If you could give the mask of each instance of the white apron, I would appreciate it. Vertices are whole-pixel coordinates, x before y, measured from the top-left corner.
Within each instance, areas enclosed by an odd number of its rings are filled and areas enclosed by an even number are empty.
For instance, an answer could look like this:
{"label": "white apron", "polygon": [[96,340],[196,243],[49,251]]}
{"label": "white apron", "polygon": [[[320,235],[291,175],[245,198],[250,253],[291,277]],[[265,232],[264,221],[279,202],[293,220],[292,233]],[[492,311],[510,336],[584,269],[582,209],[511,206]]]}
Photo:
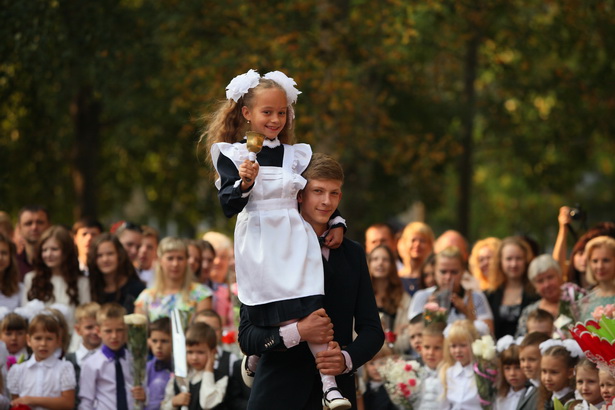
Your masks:
{"label": "white apron", "polygon": [[[283,163],[282,167],[262,166],[251,191],[247,205],[237,217],[234,240],[236,272],[239,298],[242,303],[249,306],[324,294],[324,278],[321,252],[318,239],[313,229],[298,213],[297,194],[300,189],[304,188],[306,181],[300,174],[305,170],[311,157],[311,148],[306,144],[285,145]],[[248,152],[243,143],[229,144],[216,144],[222,154],[232,159],[237,167],[247,158]]]}

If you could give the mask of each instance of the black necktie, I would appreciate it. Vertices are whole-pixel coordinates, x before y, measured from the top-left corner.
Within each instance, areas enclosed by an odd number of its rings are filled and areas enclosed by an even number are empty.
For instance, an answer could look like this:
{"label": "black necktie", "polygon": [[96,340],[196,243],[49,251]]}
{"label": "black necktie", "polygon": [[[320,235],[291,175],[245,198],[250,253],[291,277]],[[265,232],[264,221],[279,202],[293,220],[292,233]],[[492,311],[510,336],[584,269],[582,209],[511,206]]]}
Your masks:
{"label": "black necktie", "polygon": [[116,388],[117,410],[128,410],[126,390],[123,372],[120,360],[123,355],[117,351],[114,359],[115,363],[116,377]]}

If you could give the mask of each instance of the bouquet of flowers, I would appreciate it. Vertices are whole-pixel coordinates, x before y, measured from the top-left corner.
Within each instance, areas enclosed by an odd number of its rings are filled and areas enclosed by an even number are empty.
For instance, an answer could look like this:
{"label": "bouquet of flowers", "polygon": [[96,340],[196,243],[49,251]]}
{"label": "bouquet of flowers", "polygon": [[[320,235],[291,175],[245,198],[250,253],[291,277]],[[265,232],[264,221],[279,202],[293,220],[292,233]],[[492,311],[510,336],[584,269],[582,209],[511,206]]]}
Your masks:
{"label": "bouquet of flowers", "polygon": [[448,317],[448,313],[446,308],[440,306],[434,302],[428,302],[424,307],[423,320],[426,326],[432,323],[438,323],[438,322],[446,324]]}
{"label": "bouquet of flowers", "polygon": [[[147,316],[140,314],[132,314],[124,316],[124,320],[127,326],[128,344],[127,342],[128,349],[131,354],[132,358],[134,386],[143,386],[145,378],[148,349],[147,342]],[[144,408],[144,403],[140,401],[135,401],[134,408],[139,409]]]}
{"label": "bouquet of flowers", "polygon": [[610,305],[599,306],[593,311],[592,316],[597,320],[588,320],[584,323],[578,323],[570,329],[572,335],[584,352],[587,358],[601,367],[609,370],[611,374],[615,377],[615,306]]}
{"label": "bouquet of flowers", "polygon": [[476,359],[474,366],[474,372],[480,401],[482,409],[491,409],[495,401],[495,397],[497,392],[496,382],[497,370],[497,366],[494,360],[496,356],[496,347],[493,338],[489,335],[485,335],[480,339],[475,340],[472,344],[472,351]]}
{"label": "bouquet of flowers", "polygon": [[419,374],[421,366],[418,362],[413,360],[407,361],[398,356],[388,357],[378,369],[383,379],[384,386],[392,402],[404,409],[413,409],[413,405],[418,402],[420,387],[420,383]]}
{"label": "bouquet of flowers", "polygon": [[573,322],[579,320],[581,315],[580,306],[581,301],[587,296],[588,292],[584,289],[573,283],[564,283],[561,287],[561,292],[558,316],[555,321],[554,324],[557,330],[556,333],[561,337],[568,337],[568,325]]}

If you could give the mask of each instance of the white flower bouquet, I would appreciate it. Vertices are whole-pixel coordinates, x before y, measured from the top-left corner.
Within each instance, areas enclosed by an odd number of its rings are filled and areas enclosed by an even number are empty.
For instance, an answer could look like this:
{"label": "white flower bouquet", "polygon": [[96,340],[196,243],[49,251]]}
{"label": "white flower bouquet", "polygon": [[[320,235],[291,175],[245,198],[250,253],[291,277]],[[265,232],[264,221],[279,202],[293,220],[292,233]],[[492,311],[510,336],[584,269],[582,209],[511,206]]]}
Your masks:
{"label": "white flower bouquet", "polygon": [[420,363],[413,360],[407,361],[397,356],[393,356],[388,358],[378,369],[380,374],[383,378],[384,386],[392,402],[401,408],[406,409],[413,409],[413,405],[419,400],[420,384],[419,373],[421,369]]}
{"label": "white flower bouquet", "polygon": [[[132,314],[124,316],[124,321],[127,327],[128,342],[127,346],[132,358],[134,386],[143,386],[145,379],[148,349],[147,342],[147,316],[140,314]],[[139,409],[144,408],[144,403],[140,401],[135,401],[134,408]]]}
{"label": "white flower bouquet", "polygon": [[495,401],[495,397],[497,392],[496,382],[497,372],[497,366],[494,361],[496,354],[496,347],[493,338],[489,335],[485,335],[476,340],[472,344],[472,350],[476,360],[473,366],[480,402],[483,409],[491,409]]}

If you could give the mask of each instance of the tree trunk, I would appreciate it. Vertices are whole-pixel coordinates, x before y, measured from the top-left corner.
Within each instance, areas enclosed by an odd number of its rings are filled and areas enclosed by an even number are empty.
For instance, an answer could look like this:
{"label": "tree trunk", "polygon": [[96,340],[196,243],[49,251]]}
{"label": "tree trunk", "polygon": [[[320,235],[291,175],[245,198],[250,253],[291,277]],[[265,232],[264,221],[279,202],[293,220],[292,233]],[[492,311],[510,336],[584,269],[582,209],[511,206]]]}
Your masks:
{"label": "tree trunk", "polygon": [[75,133],[75,142],[72,155],[73,165],[73,182],[76,200],[74,215],[76,220],[83,217],[98,218],[97,211],[98,194],[96,178],[100,138],[100,125],[101,103],[95,96],[91,87],[81,87],[70,107]]}
{"label": "tree trunk", "polygon": [[464,107],[462,117],[462,134],[461,136],[462,152],[459,162],[459,191],[458,214],[459,231],[468,239],[470,226],[472,185],[473,171],[473,142],[474,120],[476,108],[475,93],[475,82],[477,73],[478,59],[478,51],[480,40],[478,35],[474,35],[468,41],[466,51],[464,69]]}

